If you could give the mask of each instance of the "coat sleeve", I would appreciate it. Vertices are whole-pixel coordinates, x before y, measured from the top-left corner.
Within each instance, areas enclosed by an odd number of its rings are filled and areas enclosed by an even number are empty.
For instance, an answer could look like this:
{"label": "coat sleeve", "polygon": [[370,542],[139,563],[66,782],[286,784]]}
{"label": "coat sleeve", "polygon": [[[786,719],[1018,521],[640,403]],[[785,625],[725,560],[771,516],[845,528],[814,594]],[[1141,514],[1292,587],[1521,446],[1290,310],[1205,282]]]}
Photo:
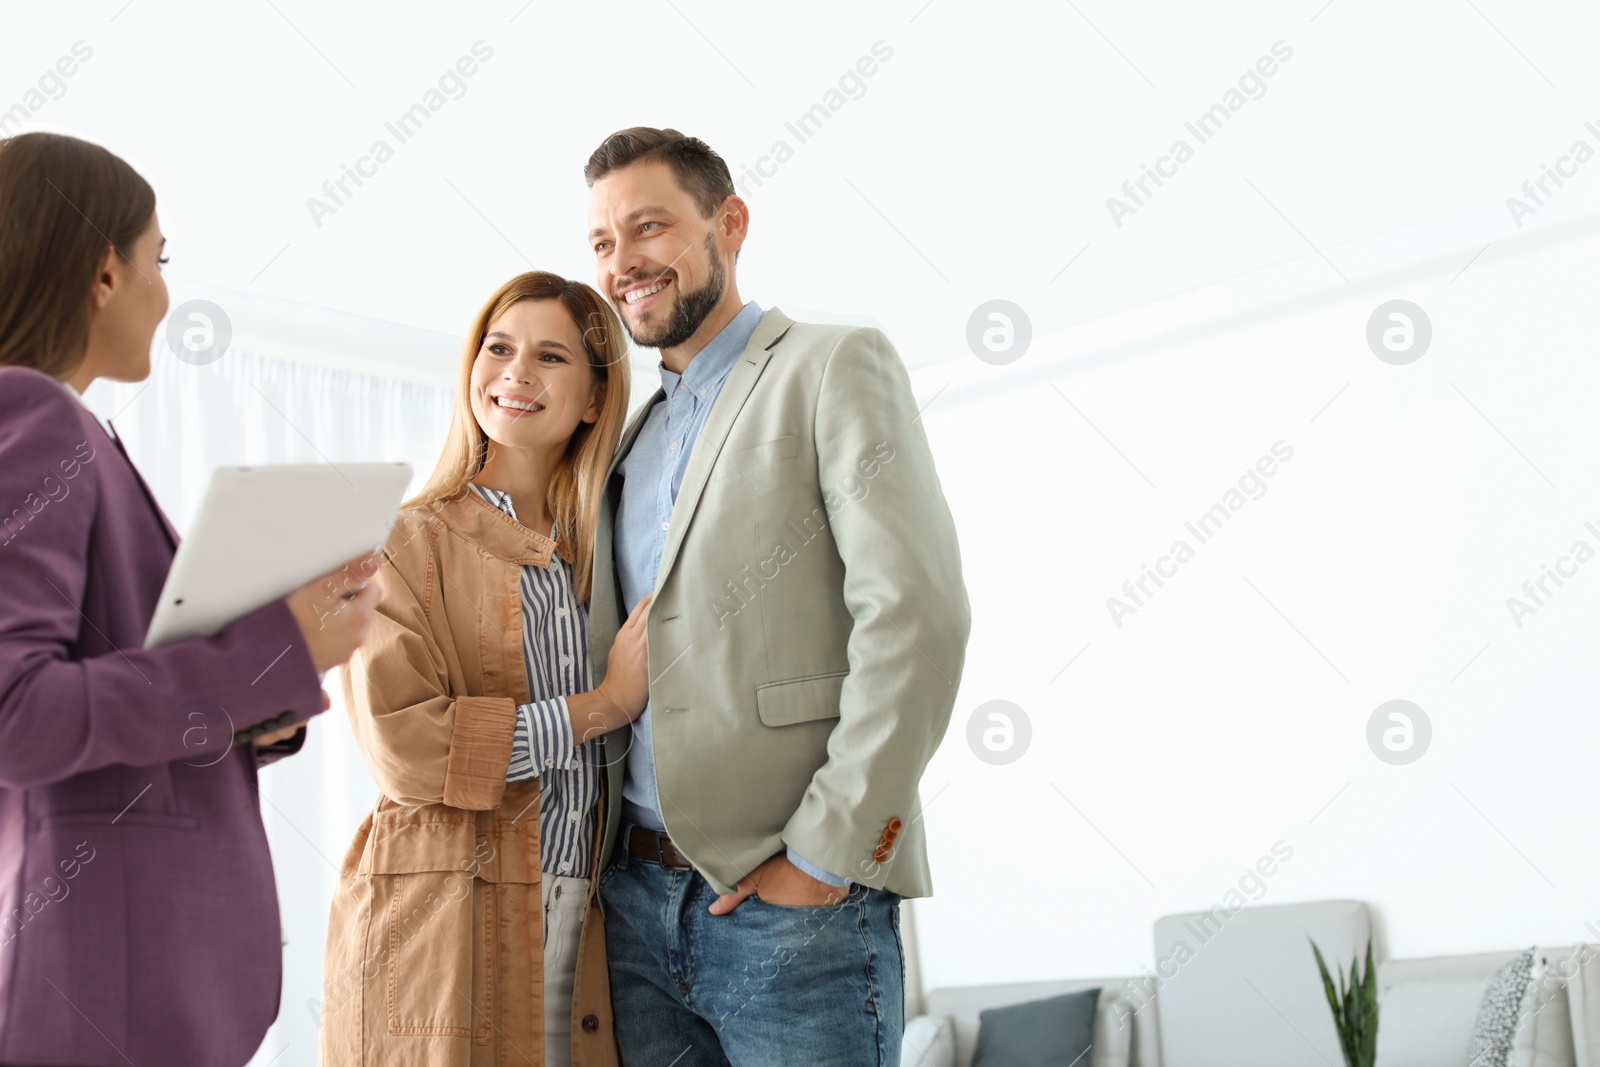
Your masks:
{"label": "coat sleeve", "polygon": [[814,427],[819,479],[830,514],[831,531],[845,569],[843,599],[854,621],[847,645],[849,672],[841,688],[839,721],[829,736],[826,761],[816,772],[781,836],[788,846],[826,871],[869,885],[883,885],[887,864],[873,859],[885,827],[895,820],[908,825],[918,811],[917,784],[948,726],[964,661],[971,620],[954,523],[940,485],[904,365],[882,331],[858,328],[844,335],[830,354],[821,379]]}
{"label": "coat sleeve", "polygon": [[384,567],[380,570],[381,596],[373,625],[362,646],[340,671],[346,706],[360,753],[380,791],[394,801],[409,805],[443,804],[464,809],[482,810],[497,807],[504,793],[518,707],[510,697],[461,696],[452,691],[442,640],[452,640],[436,631],[442,617],[436,523],[423,508],[402,511],[386,546]]}
{"label": "coat sleeve", "polygon": [[188,731],[223,707],[236,725],[256,724],[291,708],[305,719],[321,712],[320,683],[307,647],[285,603],[279,600],[243,617],[216,634],[152,649],[126,648],[88,658],[76,657],[80,636],[95,624],[82,614],[85,592],[98,565],[90,535],[101,500],[102,469],[123,460],[102,437],[85,441],[81,411],[60,382],[29,368],[2,368],[0,379],[0,787],[23,788],[54,783],[110,765],[149,766],[194,756]]}

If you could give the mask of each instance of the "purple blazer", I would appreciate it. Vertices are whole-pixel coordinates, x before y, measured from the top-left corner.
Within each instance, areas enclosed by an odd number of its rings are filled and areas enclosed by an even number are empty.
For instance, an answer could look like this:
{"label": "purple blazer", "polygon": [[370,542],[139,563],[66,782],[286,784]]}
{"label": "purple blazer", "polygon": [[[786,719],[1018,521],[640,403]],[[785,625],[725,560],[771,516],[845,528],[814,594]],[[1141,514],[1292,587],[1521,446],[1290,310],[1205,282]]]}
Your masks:
{"label": "purple blazer", "polygon": [[257,793],[257,754],[251,745],[231,745],[232,733],[291,709],[308,718],[322,710],[320,679],[291,614],[281,600],[244,617],[214,636],[145,651],[143,641],[178,539],[120,446],[63,382],[31,368],[0,367],[0,1064],[240,1066],[250,1058],[279,1010],[282,962],[278,902]]}

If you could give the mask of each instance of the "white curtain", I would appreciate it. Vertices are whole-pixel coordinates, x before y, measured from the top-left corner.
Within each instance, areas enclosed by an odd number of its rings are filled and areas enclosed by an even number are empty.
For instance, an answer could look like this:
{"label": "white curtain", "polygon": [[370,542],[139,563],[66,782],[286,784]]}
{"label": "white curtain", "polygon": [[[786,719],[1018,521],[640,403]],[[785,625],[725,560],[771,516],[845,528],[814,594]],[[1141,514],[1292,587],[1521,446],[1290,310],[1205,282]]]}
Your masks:
{"label": "white curtain", "polygon": [[[100,381],[90,387],[85,399],[98,413],[111,418],[130,455],[181,535],[197,508],[213,467],[235,464],[407,461],[417,473],[408,494],[417,490],[437,460],[448,422],[451,401],[447,390],[274,357],[236,346],[215,363],[197,367],[174,357],[159,333],[152,351],[153,372],[145,382],[127,385]],[[334,671],[323,683],[333,700],[333,709],[313,721],[303,751],[261,771],[262,814],[273,851],[285,939],[283,997],[278,1019],[250,1066],[315,1064],[318,1024],[312,1008],[320,999],[323,944],[339,859],[377,794],[354,747]],[[438,359],[451,368],[460,351],[441,348]],[[273,923],[275,917],[240,915],[240,922]]]}

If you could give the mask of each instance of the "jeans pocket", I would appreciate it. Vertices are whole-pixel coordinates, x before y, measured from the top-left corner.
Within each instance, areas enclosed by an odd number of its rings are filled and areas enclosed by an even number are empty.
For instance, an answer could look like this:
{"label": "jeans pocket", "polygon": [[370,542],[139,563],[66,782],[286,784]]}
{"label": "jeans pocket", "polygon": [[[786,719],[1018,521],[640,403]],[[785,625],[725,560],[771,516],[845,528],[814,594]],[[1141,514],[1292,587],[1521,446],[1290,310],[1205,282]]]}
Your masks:
{"label": "jeans pocket", "polygon": [[597,891],[603,895],[608,884],[619,867],[619,863],[613,863],[600,872],[596,883]]}
{"label": "jeans pocket", "polygon": [[829,904],[791,904],[769,901],[753,893],[747,900],[752,901],[763,906],[783,911],[797,912],[801,913],[819,911],[837,907],[847,902],[847,900]]}
{"label": "jeans pocket", "polygon": [[787,904],[768,900],[760,896],[758,892],[754,893],[747,899],[756,901],[768,907],[797,912],[820,911],[860,903],[870,890],[866,885],[853,884],[844,897],[832,903],[814,904]]}

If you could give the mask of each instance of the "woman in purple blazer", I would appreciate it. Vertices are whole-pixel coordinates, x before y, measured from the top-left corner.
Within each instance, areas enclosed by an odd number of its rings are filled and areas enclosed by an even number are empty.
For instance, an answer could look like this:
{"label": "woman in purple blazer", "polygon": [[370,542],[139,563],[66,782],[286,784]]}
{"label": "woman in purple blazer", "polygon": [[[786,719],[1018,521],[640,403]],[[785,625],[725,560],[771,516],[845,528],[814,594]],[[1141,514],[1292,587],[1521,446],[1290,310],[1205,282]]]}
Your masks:
{"label": "woman in purple blazer", "polygon": [[[378,586],[340,595],[377,567],[372,554],[234,622],[216,635],[146,651],[143,641],[178,538],[116,439],[79,398],[95,377],[138,382],[149,375],[151,339],[168,306],[154,193],[125,162],[98,146],[58,135],[27,134],[0,141],[0,1065],[231,1066],[247,1062],[278,1012],[281,974],[280,915],[256,789],[257,764],[299,750],[306,720],[327,707],[319,676],[350,657],[372,620]],[[252,743],[235,744],[233,734],[264,725]]]}

